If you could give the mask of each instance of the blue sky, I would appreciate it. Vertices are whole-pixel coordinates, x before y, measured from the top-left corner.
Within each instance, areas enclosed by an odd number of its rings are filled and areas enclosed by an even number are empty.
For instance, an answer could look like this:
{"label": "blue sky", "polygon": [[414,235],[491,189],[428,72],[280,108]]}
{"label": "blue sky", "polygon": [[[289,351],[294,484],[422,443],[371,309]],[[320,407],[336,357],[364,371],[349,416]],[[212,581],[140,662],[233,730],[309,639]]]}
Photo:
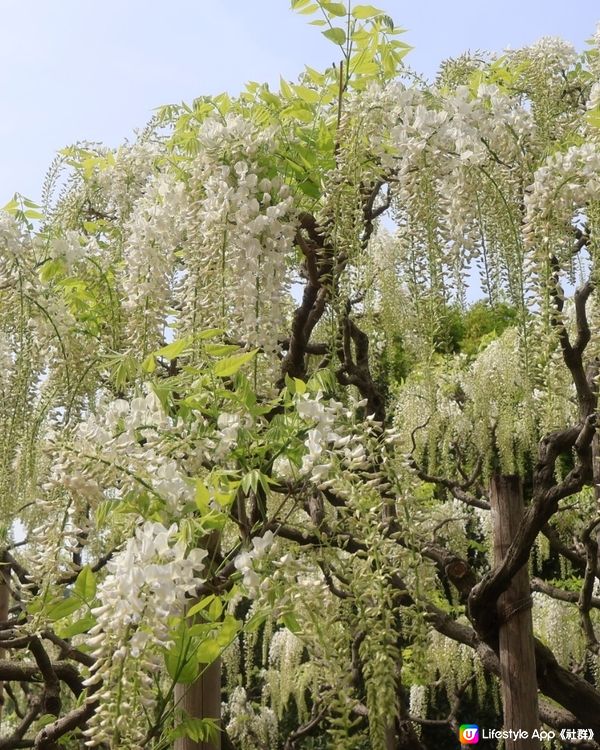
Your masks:
{"label": "blue sky", "polygon": [[[321,69],[336,59],[336,49],[313,27],[307,26],[307,18],[290,12],[287,0],[95,0],[0,0],[0,206],[17,191],[37,200],[41,183],[56,150],[83,138],[115,145],[145,124],[155,106],[221,91],[238,92],[246,80],[277,82],[280,74],[293,80],[306,64]],[[545,35],[559,35],[582,48],[600,20],[599,0],[501,0],[497,3],[481,0],[382,0],[377,4],[408,30],[404,38],[416,48],[405,60],[420,72],[432,76],[441,60],[469,49],[501,50],[507,46],[518,47]]]}

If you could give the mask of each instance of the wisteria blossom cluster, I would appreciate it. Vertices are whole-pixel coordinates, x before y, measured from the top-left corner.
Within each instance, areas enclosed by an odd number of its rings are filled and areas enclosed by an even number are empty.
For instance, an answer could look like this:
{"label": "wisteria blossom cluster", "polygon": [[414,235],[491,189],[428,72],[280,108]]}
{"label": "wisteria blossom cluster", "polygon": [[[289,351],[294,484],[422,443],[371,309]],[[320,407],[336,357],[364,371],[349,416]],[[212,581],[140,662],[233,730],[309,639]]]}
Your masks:
{"label": "wisteria blossom cluster", "polygon": [[207,552],[201,549],[186,550],[186,543],[178,537],[178,527],[174,524],[168,529],[159,523],[145,522],[107,565],[108,575],[98,589],[99,605],[91,611],[98,623],[90,631],[89,644],[93,647],[94,665],[87,685],[101,685],[92,698],[100,704],[86,733],[88,746],[93,747],[109,741],[118,746],[134,748],[143,747],[143,736],[148,727],[139,721],[140,710],[151,713],[155,698],[153,673],[162,667],[162,655],[170,644],[170,619],[183,614],[186,596],[202,583],[201,574]]}
{"label": "wisteria blossom cluster", "polygon": [[273,544],[274,540],[274,535],[272,531],[267,530],[262,537],[253,537],[251,541],[252,545],[252,549],[242,551],[234,560],[235,568],[242,573],[243,579],[243,583],[248,592],[252,594],[256,594],[262,582],[262,578],[257,571],[257,562],[263,558]]}
{"label": "wisteria blossom cluster", "polygon": [[97,503],[106,488],[112,486],[112,498],[125,496],[128,491],[144,489],[163,500],[173,512],[191,495],[192,487],[178,461],[165,455],[160,448],[163,432],[173,427],[171,420],[167,417],[156,394],[150,389],[145,396],[136,396],[129,401],[122,399],[107,401],[96,412],[80,423],[73,441],[63,449],[63,460],[54,465],[51,483],[87,495],[89,501]]}
{"label": "wisteria blossom cluster", "polygon": [[527,237],[530,244],[539,243],[549,251],[572,252],[572,243],[566,243],[560,237],[562,228],[581,219],[581,215],[586,212],[586,206],[591,202],[597,202],[600,189],[600,142],[595,141],[568,148],[565,152],[558,152],[550,156],[543,165],[535,173],[530,192],[526,197],[527,219]]}
{"label": "wisteria blossom cluster", "polygon": [[[352,430],[351,422],[354,414],[354,410],[345,408],[343,404],[332,399],[324,400],[322,392],[314,394],[303,394],[296,399],[297,414],[310,425],[304,444],[306,451],[302,459],[300,474],[309,477],[318,487],[325,488],[335,475],[338,467],[338,462],[342,462],[347,472],[368,467],[367,455],[360,432]],[[355,403],[356,408],[365,407],[366,401]]]}
{"label": "wisteria blossom cluster", "polygon": [[[399,66],[404,48],[388,17],[363,4],[347,11],[352,44],[345,61],[321,72],[308,68],[297,83],[282,81],[279,92],[254,83],[238,97],[222,95],[162,109],[135,141],[116,150],[82,142],[58,155],[38,206],[16,197],[0,215],[0,571],[10,571],[9,586],[0,585],[0,644],[9,656],[0,667],[0,711],[13,745],[159,750],[198,738],[218,716],[192,715],[197,685],[225,698],[220,728],[239,750],[299,747],[314,731],[318,747],[422,747],[456,717],[441,715],[461,691],[500,716],[493,638],[472,603],[495,574],[489,480],[498,472],[520,475],[526,492],[528,532],[515,540],[536,575],[545,575],[533,602],[534,631],[541,638],[539,687],[553,702],[548,721],[591,700],[590,721],[598,715],[600,672],[589,630],[599,625],[583,581],[594,572],[584,531],[594,510],[593,471],[583,464],[598,447],[589,437],[596,408],[598,304],[588,283],[589,347],[581,307],[568,299],[577,281],[595,281],[600,217],[599,83],[600,37],[583,57],[551,38],[501,56],[469,55],[447,64],[431,86]],[[54,722],[45,713],[56,684],[65,683]],[[318,3],[327,16],[343,14],[340,3]],[[324,33],[340,39],[341,25]]]}
{"label": "wisteria blossom cluster", "polygon": [[187,220],[188,230],[182,253],[184,263],[177,293],[186,323],[192,331],[211,325],[223,326],[250,347],[258,346],[272,352],[277,349],[278,324],[281,319],[287,276],[284,260],[290,249],[296,230],[293,200],[288,187],[278,177],[268,178],[265,162],[273,152],[276,133],[257,129],[241,117],[230,115],[223,121],[210,117],[200,129],[198,137],[201,150],[191,166],[190,189],[194,199]]}
{"label": "wisteria blossom cluster", "polygon": [[278,725],[277,718],[273,710],[266,706],[255,706],[249,699],[245,689],[239,686],[234,689],[228,702],[225,707],[225,714],[228,720],[226,726],[229,736],[239,743],[241,750],[253,750],[257,747],[272,747],[276,745],[278,737]]}
{"label": "wisteria blossom cluster", "polygon": [[0,287],[7,288],[13,284],[18,274],[18,261],[24,239],[22,232],[18,224],[13,217],[4,212],[0,211]]}
{"label": "wisteria blossom cluster", "polygon": [[140,354],[144,356],[161,345],[171,302],[171,289],[174,282],[175,253],[184,238],[188,208],[189,196],[182,181],[167,173],[159,173],[152,176],[142,194],[136,202],[123,230],[125,239],[124,248],[123,292],[125,296],[124,304],[128,317],[129,334],[138,345]]}

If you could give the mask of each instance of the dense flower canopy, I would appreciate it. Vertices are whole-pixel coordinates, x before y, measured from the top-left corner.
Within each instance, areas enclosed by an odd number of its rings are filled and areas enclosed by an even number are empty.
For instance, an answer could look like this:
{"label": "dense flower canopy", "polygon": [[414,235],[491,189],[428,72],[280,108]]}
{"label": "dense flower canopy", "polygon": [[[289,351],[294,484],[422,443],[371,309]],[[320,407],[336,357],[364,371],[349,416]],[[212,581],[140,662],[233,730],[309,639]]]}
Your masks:
{"label": "dense flower canopy", "polygon": [[[0,747],[38,747],[167,748],[184,735],[196,740],[215,736],[215,722],[185,715],[174,695],[222,658],[224,741],[237,748],[448,748],[466,707],[499,721],[498,646],[481,611],[494,605],[516,571],[530,561],[542,721],[546,726],[600,730],[600,674],[598,661],[597,448],[598,305],[595,294],[600,212],[600,35],[582,55],[556,38],[498,56],[467,56],[446,62],[430,86],[401,63],[408,49],[390,18],[372,7],[319,2],[326,34],[339,47],[342,63],[320,73],[308,67],[297,83],[282,81],[279,93],[253,83],[237,99],[222,95],[162,109],[135,141],[114,149],[82,142],[60,153],[48,174],[42,207],[18,196],[0,214],[0,495],[5,613],[0,609],[0,679],[6,680]],[[506,584],[499,584],[492,561],[488,482],[498,472],[522,476],[527,506],[522,535],[510,549]],[[452,322],[477,319],[483,327],[457,333]]]}

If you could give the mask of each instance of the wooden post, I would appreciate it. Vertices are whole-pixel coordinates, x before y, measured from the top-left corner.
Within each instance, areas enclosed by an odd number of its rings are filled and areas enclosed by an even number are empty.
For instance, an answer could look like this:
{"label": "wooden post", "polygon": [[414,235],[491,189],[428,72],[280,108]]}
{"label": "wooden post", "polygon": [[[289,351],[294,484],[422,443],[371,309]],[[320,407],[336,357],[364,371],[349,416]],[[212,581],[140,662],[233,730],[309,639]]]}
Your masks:
{"label": "wooden post", "polygon": [[[529,739],[505,740],[505,750],[541,750],[541,740],[531,738],[532,732],[540,727],[539,719],[538,696],[532,621],[529,574],[526,563],[514,577],[508,589],[498,600],[499,632],[499,650],[505,730],[526,730]],[[494,546],[494,562],[497,566],[502,560],[520,525],[523,513],[522,485],[519,476],[493,475],[490,496]]]}
{"label": "wooden post", "polygon": [[[177,685],[175,689],[175,697],[176,705],[181,708],[190,716],[197,718],[212,718],[220,722],[221,712],[221,659],[217,660],[209,665],[198,679],[190,685]],[[177,739],[174,746],[174,750],[220,750],[221,746],[220,734],[217,742],[196,742],[186,737]]]}
{"label": "wooden post", "polygon": [[[210,718],[216,720],[220,729],[221,711],[221,659],[219,658],[205,669],[197,680],[191,684],[176,684],[174,695],[176,706],[183,709],[186,714],[194,718],[203,719]],[[180,738],[175,741],[174,750],[221,750],[221,732],[215,742],[196,742],[186,737]],[[220,534],[219,530],[214,530],[204,538],[203,542],[209,554],[208,559],[213,561],[216,557],[220,546]],[[208,575],[213,573],[213,567],[209,564],[207,571]],[[198,600],[190,599],[188,607],[193,606]]]}

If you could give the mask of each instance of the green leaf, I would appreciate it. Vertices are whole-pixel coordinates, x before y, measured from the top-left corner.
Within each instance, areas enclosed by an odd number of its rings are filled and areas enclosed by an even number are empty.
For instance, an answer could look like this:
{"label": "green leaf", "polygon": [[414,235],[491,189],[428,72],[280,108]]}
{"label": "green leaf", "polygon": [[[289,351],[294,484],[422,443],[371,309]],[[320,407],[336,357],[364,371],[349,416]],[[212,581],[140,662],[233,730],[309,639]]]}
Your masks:
{"label": "green leaf", "polygon": [[95,514],[95,520],[97,528],[102,528],[106,521],[111,510],[114,508],[115,502],[114,500],[108,500],[100,503],[97,508]]}
{"label": "green leaf", "polygon": [[149,354],[143,361],[141,366],[143,371],[149,373],[149,374],[153,373],[156,369],[156,360],[154,354]]}
{"label": "green leaf", "polygon": [[313,4],[306,6],[308,7],[303,7],[301,10],[297,9],[299,13],[305,15],[309,15],[313,13],[318,10],[319,6],[315,3]]}
{"label": "green leaf", "polygon": [[196,338],[202,340],[210,338],[214,338],[218,336],[223,335],[225,331],[219,328],[211,328],[200,332],[196,334]]}
{"label": "green leaf", "polygon": [[40,728],[48,725],[53,723],[58,718],[52,714],[44,714],[37,719],[36,726]]}
{"label": "green leaf", "polygon": [[308,66],[305,66],[305,70],[309,77],[312,82],[318,85],[320,85],[324,82],[325,78],[325,74],[322,73]]}
{"label": "green leaf", "polygon": [[251,488],[255,493],[258,486],[260,471],[257,469],[251,469],[242,479],[241,483],[241,487],[246,494],[248,493]]}
{"label": "green leaf", "polygon": [[336,44],[340,46],[344,44],[346,40],[346,33],[343,28],[335,27],[322,32],[325,37]]}
{"label": "green leaf", "polygon": [[216,660],[221,652],[221,647],[216,639],[207,639],[200,644],[195,655],[199,663],[209,664]]}
{"label": "green leaf", "polygon": [[174,645],[165,653],[165,665],[169,674],[172,679],[184,684],[188,684],[194,681],[197,677],[199,673],[199,667],[197,661],[194,657],[192,639],[188,630],[184,622],[180,622],[174,642]]}
{"label": "green leaf", "polygon": [[345,6],[341,3],[329,2],[322,2],[321,4],[324,9],[329,13],[334,16],[342,17],[347,15],[347,10]]}
{"label": "green leaf", "polygon": [[57,635],[61,638],[69,638],[89,631],[97,622],[95,616],[88,614],[69,625],[63,626],[57,626],[55,629]]}
{"label": "green leaf", "polygon": [[307,388],[306,383],[302,380],[298,378],[294,378],[293,380],[294,382],[296,393],[301,394],[301,395],[305,393]]}
{"label": "green leaf", "polygon": [[222,648],[227,647],[232,641],[235,636],[242,628],[242,623],[232,615],[227,614],[221,624],[221,628],[216,640]]}
{"label": "green leaf", "polygon": [[219,377],[227,377],[233,375],[245,364],[252,360],[256,355],[259,349],[256,349],[249,352],[245,352],[240,354],[225,358],[217,362],[213,367],[213,373]]}
{"label": "green leaf", "polygon": [[288,119],[294,119],[299,120],[302,122],[313,123],[315,118],[313,112],[307,109],[302,108],[298,107],[288,107],[280,113]]}
{"label": "green leaf", "polygon": [[235,499],[235,490],[229,490],[231,491],[223,492],[215,491],[215,499],[221,508],[227,509],[232,505]]}
{"label": "green leaf", "polygon": [[220,512],[212,511],[202,518],[202,528],[205,530],[214,530],[212,529],[222,530],[224,526],[228,519],[228,516]]}
{"label": "green leaf", "polygon": [[596,128],[600,128],[600,107],[596,107],[587,113],[587,121],[591,126]]}
{"label": "green leaf", "polygon": [[189,684],[195,681],[199,674],[199,665],[195,659],[188,657],[185,663],[180,663],[177,650],[173,648],[165,657],[165,664],[170,677],[180,683],[185,684]]}
{"label": "green leaf", "polygon": [[59,258],[45,261],[41,266],[39,272],[40,281],[45,284],[65,270],[64,262]]}
{"label": "green leaf", "polygon": [[305,179],[307,180],[302,181],[298,186],[303,193],[312,198],[316,199],[320,198],[321,194],[320,188],[316,184],[315,182],[309,179]]}
{"label": "green leaf", "polygon": [[196,505],[202,514],[205,514],[209,512],[210,492],[202,480],[196,480],[195,501]]}
{"label": "green leaf", "polygon": [[2,207],[2,211],[3,211],[12,215],[19,209],[19,204],[15,196],[6,204]]}
{"label": "green leaf", "polygon": [[214,593],[203,598],[189,609],[187,612],[186,617],[192,617],[209,606],[215,598]]}
{"label": "green leaf", "polygon": [[211,621],[217,621],[220,617],[223,611],[223,605],[219,597],[214,597],[208,609],[208,614]]}
{"label": "green leaf", "polygon": [[285,98],[289,99],[293,97],[293,92],[291,87],[287,81],[285,81],[280,75],[280,89],[281,93]]}
{"label": "green leaf", "polygon": [[257,612],[248,620],[244,627],[244,631],[250,633],[254,632],[265,622],[267,617],[266,613],[262,612]]}
{"label": "green leaf", "polygon": [[170,734],[171,739],[176,739],[184,737],[188,737],[195,743],[207,742],[217,744],[220,731],[214,719],[200,719],[187,716],[185,716],[176,722],[177,725]]}
{"label": "green leaf", "polygon": [[354,74],[367,75],[373,75],[378,73],[380,68],[378,64],[371,59],[368,59],[366,55],[363,55],[363,60],[359,62],[351,69]]}
{"label": "green leaf", "polygon": [[74,588],[74,593],[87,603],[91,602],[95,598],[97,583],[96,576],[88,564],[78,574]]}
{"label": "green leaf", "polygon": [[290,612],[283,615],[281,619],[283,623],[291,632],[295,634],[300,632],[301,628],[294,614]]}
{"label": "green leaf", "polygon": [[304,101],[310,104],[318,103],[321,97],[319,92],[315,90],[305,86],[299,85],[295,85],[294,88],[295,93]]}
{"label": "green leaf", "polygon": [[216,343],[212,344],[206,344],[204,347],[204,351],[208,354],[212,356],[222,356],[231,352],[239,350],[239,346],[235,344],[221,344]]}
{"label": "green leaf", "polygon": [[172,360],[181,355],[190,344],[193,337],[189,336],[173,342],[154,352],[154,356],[160,356],[164,358]]}
{"label": "green leaf", "polygon": [[74,597],[68,597],[70,598],[63,599],[47,608],[46,614],[49,620],[56,622],[72,614],[82,607],[82,602],[78,599]]}
{"label": "green leaf", "polygon": [[363,20],[377,16],[383,14],[383,11],[374,7],[370,5],[356,5],[352,10],[352,15],[357,19]]}

